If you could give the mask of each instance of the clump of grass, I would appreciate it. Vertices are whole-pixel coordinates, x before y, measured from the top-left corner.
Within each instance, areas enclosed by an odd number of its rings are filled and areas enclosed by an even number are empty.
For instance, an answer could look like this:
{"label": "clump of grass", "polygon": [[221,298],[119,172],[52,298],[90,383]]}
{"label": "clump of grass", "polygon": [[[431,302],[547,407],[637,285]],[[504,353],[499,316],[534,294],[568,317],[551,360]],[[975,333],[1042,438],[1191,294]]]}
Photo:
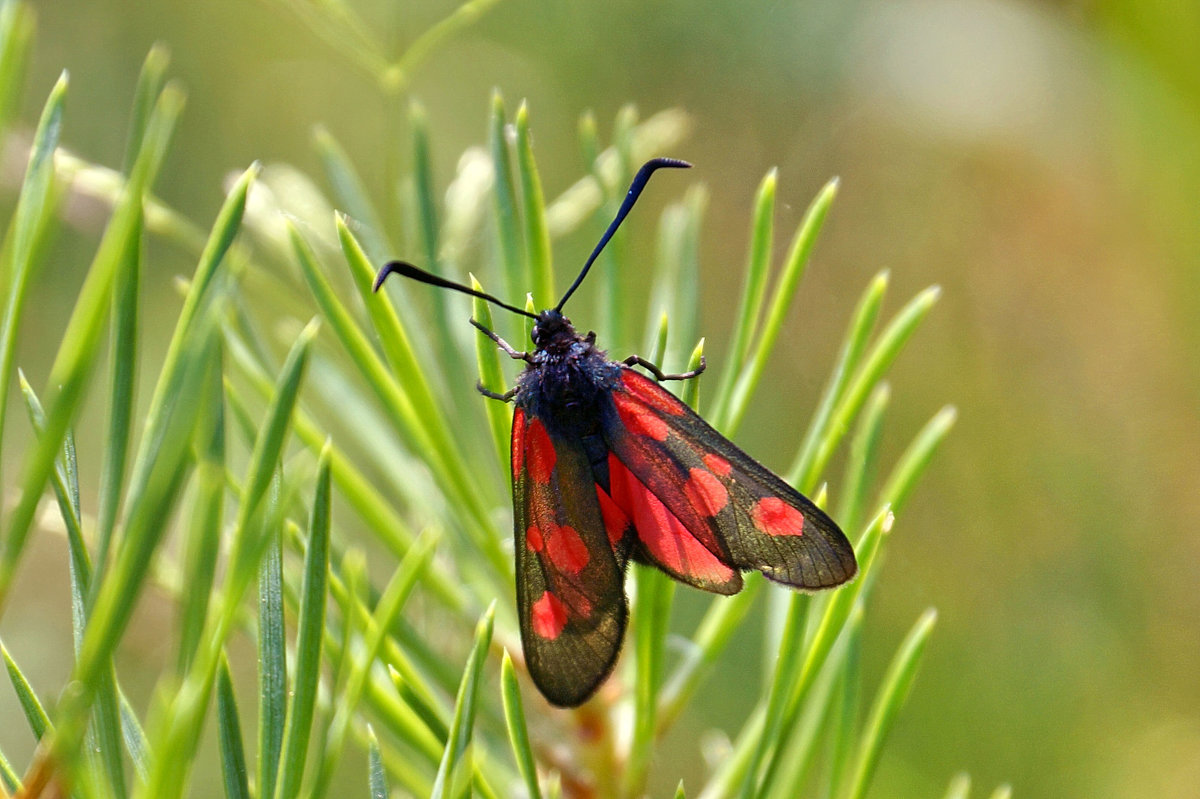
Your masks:
{"label": "clump of grass", "polygon": [[[851,586],[817,597],[787,592],[752,576],[739,596],[713,599],[697,627],[680,631],[670,623],[675,584],[654,570],[632,567],[629,650],[611,683],[575,712],[553,710],[527,687],[516,631],[506,475],[508,409],[472,397],[470,372],[498,391],[513,375],[499,353],[462,321],[471,313],[515,342],[528,336],[521,319],[491,319],[488,306],[448,294],[370,290],[377,265],[402,251],[392,236],[407,230],[405,253],[422,255],[430,269],[459,277],[467,270],[504,297],[528,290],[535,308],[556,298],[553,241],[603,226],[636,164],[680,139],[685,118],[673,110],[642,120],[630,109],[618,116],[611,145],[601,146],[591,117],[581,119],[582,177],[560,196],[546,200],[534,157],[527,106],[510,116],[498,92],[486,117],[487,145],[464,155],[455,179],[439,190],[425,116],[415,103],[405,124],[410,170],[391,164],[387,181],[405,200],[396,207],[377,207],[344,150],[327,131],[314,138],[337,216],[320,219],[286,207],[299,185],[319,196],[311,181],[286,167],[253,165],[234,181],[208,233],[155,200],[151,193],[183,104],[182,90],[166,80],[167,53],[156,48],[146,60],[135,101],[126,165],[120,173],[75,159],[60,146],[67,76],[49,93],[1,255],[0,392],[8,393],[24,300],[66,191],[107,198],[113,209],[41,394],[20,377],[36,440],[20,459],[17,505],[4,516],[0,569],[0,613],[7,605],[47,484],[54,493],[69,547],[75,652],[70,680],[48,711],[7,648],[4,662],[39,750],[20,771],[0,752],[0,782],[23,795],[182,797],[210,764],[197,762],[203,736],[216,736],[226,796],[328,796],[348,743],[368,752],[362,791],[374,796],[644,795],[655,762],[655,747],[700,691],[748,613],[769,606],[761,693],[711,774],[665,774],[680,796],[863,796],[885,739],[912,683],[937,615],[930,609],[917,619],[864,712],[858,656],[863,618],[895,517],[954,421],[953,408],[938,411],[891,467],[880,463],[878,443],[890,398],[884,375],[938,298],[936,288],[921,292],[881,325],[887,274],[873,278],[853,312],[834,369],[786,477],[804,492],[835,500],[837,518],[856,536],[861,575]],[[714,424],[731,435],[746,417],[838,186],[832,181],[815,198],[772,279],[776,177],[762,181],[752,216],[748,274],[723,372],[703,406]],[[703,352],[694,283],[705,194],[695,187],[663,214],[644,327],[616,309],[629,254],[613,246],[598,267],[593,317],[614,350],[640,349],[669,369],[694,367]],[[391,59],[346,6],[287,4],[395,98],[435,44],[491,5],[475,0]],[[113,661],[137,600],[148,589],[175,597],[174,659],[144,713],[128,703]],[[142,241],[159,236],[196,256],[173,332],[146,330],[139,313]],[[28,5],[0,5],[0,129],[8,128],[33,24]],[[72,429],[85,402],[107,402],[101,474],[80,474]],[[226,649],[236,635],[257,646],[257,729],[246,734],[231,674],[246,669]],[[131,354],[150,336],[169,341],[142,418]],[[81,504],[81,479],[97,484],[94,524]],[[840,478],[825,475],[839,450],[847,450]],[[694,380],[683,398],[701,404]]]}

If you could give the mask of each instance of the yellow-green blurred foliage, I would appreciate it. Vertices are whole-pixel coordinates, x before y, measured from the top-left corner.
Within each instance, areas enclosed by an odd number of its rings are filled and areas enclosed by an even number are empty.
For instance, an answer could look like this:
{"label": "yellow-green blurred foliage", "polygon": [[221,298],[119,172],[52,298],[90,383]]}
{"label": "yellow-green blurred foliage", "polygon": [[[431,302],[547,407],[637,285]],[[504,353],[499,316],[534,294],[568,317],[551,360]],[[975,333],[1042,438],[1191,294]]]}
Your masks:
{"label": "yellow-green blurred foliage", "polygon": [[[779,469],[796,444],[782,440],[774,420],[792,420],[799,437],[856,297],[874,271],[891,269],[893,303],[934,282],[946,289],[940,305],[898,364],[885,448],[893,454],[946,401],[960,407],[960,422],[898,526],[864,636],[868,677],[877,678],[899,638],[923,608],[936,605],[942,621],[877,778],[875,796],[939,796],[951,773],[969,769],[978,792],[1008,779],[1019,797],[1193,797],[1200,782],[1200,404],[1200,6],[1163,0],[1039,3],[1010,0],[788,1],[506,0],[415,74],[411,91],[428,109],[439,185],[444,187],[463,148],[485,142],[489,92],[530,100],[542,179],[551,197],[583,170],[575,132],[579,112],[593,108],[606,136],[617,108],[632,101],[646,114],[679,105],[692,117],[692,133],[676,151],[711,192],[702,252],[702,324],[711,363],[720,364],[743,268],[752,195],[766,169],[780,167],[779,231],[792,230],[814,192],[833,174],[843,181],[769,380],[738,439]],[[384,93],[275,3],[215,0],[180,3],[58,0],[36,4],[40,24],[22,118],[29,124],[62,67],[72,75],[64,144],[91,161],[119,165],[137,72],[151,43],[167,42],[190,101],[157,191],[168,202],[206,227],[221,199],[222,178],[257,158],[320,173],[310,144],[313,125],[325,124],[348,149],[380,199],[389,113]],[[30,299],[38,313],[22,337],[56,342],[89,251],[68,229]],[[397,49],[453,4],[371,2],[354,4]],[[170,278],[191,266],[151,241],[145,289],[171,301],[148,306],[147,330],[173,306]],[[69,621],[64,602],[4,618],[6,641]],[[631,224],[629,247],[652,249],[653,216]],[[723,687],[711,717],[689,720],[691,738],[739,698]],[[22,365],[41,381],[48,356],[26,342]],[[57,690],[64,666],[47,665],[45,690]],[[98,454],[81,433],[81,461],[98,462]],[[742,683],[731,663],[715,679]],[[86,209],[78,209],[86,239],[94,235]],[[2,712],[17,713],[6,688]]]}

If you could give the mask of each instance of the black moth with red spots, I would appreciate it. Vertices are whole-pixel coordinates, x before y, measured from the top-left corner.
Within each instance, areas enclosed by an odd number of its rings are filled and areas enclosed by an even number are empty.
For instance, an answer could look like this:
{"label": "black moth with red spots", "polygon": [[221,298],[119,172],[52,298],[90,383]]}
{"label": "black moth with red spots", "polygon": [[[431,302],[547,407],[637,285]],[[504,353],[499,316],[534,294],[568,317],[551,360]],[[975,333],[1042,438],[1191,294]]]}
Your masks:
{"label": "black moth with red spots", "polygon": [[611,672],[619,653],[628,616],[623,573],[630,559],[657,567],[675,579],[710,592],[730,595],[742,589],[741,571],[758,570],[771,580],[805,591],[834,587],[851,579],[857,570],[853,549],[837,525],[810,501],[729,441],[678,399],[632,367],[643,366],[658,380],[695,378],[704,368],[683,375],[667,375],[637,355],[616,363],[594,345],[595,335],[580,336],[560,311],[657,168],[690,166],[674,159],[654,159],[640,168],[618,213],[572,285],[557,305],[536,315],[399,261],[386,264],[376,277],[375,288],[391,273],[467,293],[534,319],[532,352],[519,352],[490,331],[471,321],[512,357],[528,364],[513,390],[503,395],[479,388],[489,398],[514,402],[511,456],[518,611],[527,668],[540,691],[553,705],[576,706],[588,699]]}

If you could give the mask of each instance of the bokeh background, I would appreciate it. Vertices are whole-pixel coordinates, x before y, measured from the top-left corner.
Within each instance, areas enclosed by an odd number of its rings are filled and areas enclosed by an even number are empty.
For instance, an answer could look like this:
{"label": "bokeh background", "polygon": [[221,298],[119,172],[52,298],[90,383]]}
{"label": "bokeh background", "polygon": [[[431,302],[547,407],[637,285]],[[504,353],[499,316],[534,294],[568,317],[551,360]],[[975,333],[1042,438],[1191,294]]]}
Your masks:
{"label": "bokeh background", "polygon": [[[944,286],[942,301],[892,372],[894,396],[884,447],[893,457],[929,416],[948,401],[960,409],[959,423],[899,524],[866,624],[865,670],[876,677],[918,612],[935,605],[941,618],[910,702],[887,748],[874,796],[938,796],[953,773],[967,769],[981,790],[1009,780],[1019,797],[1194,797],[1200,789],[1200,329],[1200,5],[1158,0],[1029,3],[1006,0],[788,1],[504,0],[415,74],[411,91],[428,109],[439,185],[445,186],[463,149],[484,142],[490,92],[529,101],[543,183],[552,197],[581,175],[577,116],[592,108],[606,135],[619,108],[632,101],[645,115],[676,106],[690,114],[691,133],[671,155],[691,160],[710,193],[701,257],[702,329],[719,364],[743,271],[753,191],[768,168],[779,168],[778,235],[788,234],[821,184],[838,174],[842,185],[772,369],[738,440],[770,465],[785,467],[794,447],[779,430],[803,429],[854,303],[869,277],[883,267],[892,272],[891,309],[928,284]],[[348,150],[381,198],[386,97],[344,58],[270,1],[53,0],[42,4],[23,118],[31,124],[60,69],[72,72],[64,143],[88,160],[118,166],[137,72],[152,42],[166,42],[190,100],[157,192],[206,228],[221,200],[222,178],[253,160],[291,163],[317,176],[312,127],[324,123]],[[65,602],[47,600],[3,621],[5,642],[17,641],[48,693],[61,684],[69,638]],[[56,342],[95,237],[85,224],[58,237],[59,270],[46,269],[30,298],[48,342]],[[362,0],[353,4],[397,49],[454,7],[451,2],[397,3]],[[146,287],[165,301],[148,304],[147,326],[172,315],[171,277],[193,266],[176,252],[151,245]],[[713,718],[693,717],[691,736],[737,715],[740,667],[731,662],[714,678]],[[631,250],[653,246],[653,210],[629,230]],[[4,690],[2,729],[17,709]],[[32,350],[25,368],[44,375]],[[57,624],[59,641],[37,645]]]}

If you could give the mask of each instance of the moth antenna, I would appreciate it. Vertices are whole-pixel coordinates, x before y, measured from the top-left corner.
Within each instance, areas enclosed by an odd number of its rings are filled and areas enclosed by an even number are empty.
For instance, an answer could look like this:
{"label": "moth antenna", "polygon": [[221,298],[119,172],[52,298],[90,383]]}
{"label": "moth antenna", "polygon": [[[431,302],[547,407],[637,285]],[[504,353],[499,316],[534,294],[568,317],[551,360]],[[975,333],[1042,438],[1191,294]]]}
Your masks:
{"label": "moth antenna", "polygon": [[625,198],[617,213],[584,265],[580,273],[553,310],[560,312],[565,303],[582,282],[593,263],[614,234],[637,200],[653,172],[660,168],[690,168],[692,164],[678,159],[666,158],[656,158],[647,162],[641,167],[631,183]]}
{"label": "moth antenna", "polygon": [[479,298],[505,309],[521,315],[536,319],[537,316],[521,308],[508,304],[489,294],[479,291],[467,286],[450,281],[403,261],[391,261],[384,265],[378,273],[374,281],[373,290],[377,292],[388,276],[394,273],[424,283],[438,287],[450,289]]}

